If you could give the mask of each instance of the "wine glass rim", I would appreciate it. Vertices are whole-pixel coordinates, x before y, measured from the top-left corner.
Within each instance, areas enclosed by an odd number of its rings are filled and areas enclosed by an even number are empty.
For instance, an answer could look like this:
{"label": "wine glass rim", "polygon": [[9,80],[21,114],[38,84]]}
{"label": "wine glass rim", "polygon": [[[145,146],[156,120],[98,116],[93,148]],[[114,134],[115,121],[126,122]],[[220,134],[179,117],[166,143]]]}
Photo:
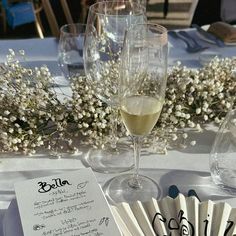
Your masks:
{"label": "wine glass rim", "polygon": [[126,30],[128,31],[134,29],[136,27],[144,25],[143,26],[145,25],[158,28],[159,30],[160,28],[162,32],[159,33],[162,34],[167,34],[168,31],[167,28],[166,28],[163,26],[159,24],[150,22],[146,22],[148,23],[140,23],[133,25],[132,25]]}
{"label": "wine glass rim", "polygon": [[[116,14],[102,13],[98,12],[98,11],[95,7],[99,5],[105,5],[119,3],[128,4],[132,5],[131,4],[131,2],[126,0],[124,1],[120,0],[116,1],[112,1],[108,0],[110,1],[99,1],[93,4],[89,7],[89,11],[94,13],[98,15],[106,15],[106,14],[110,16],[116,16]],[[139,6],[141,7],[137,9],[143,10],[141,11],[136,13],[136,12],[132,15],[139,15],[144,13],[144,9],[141,4],[140,4],[136,2],[132,2],[132,4],[137,5],[135,6]],[[123,16],[127,14],[125,14],[121,14],[118,16]]]}
{"label": "wine glass rim", "polygon": [[87,24],[81,23],[69,23],[71,24],[66,24],[62,26],[61,25],[60,31],[61,33],[71,35],[71,34],[73,35],[77,35],[77,33],[73,32],[68,32],[65,30],[63,29],[66,29],[70,27],[70,26],[74,26],[84,29],[84,32],[81,31],[80,33],[82,34],[85,33],[86,25]]}

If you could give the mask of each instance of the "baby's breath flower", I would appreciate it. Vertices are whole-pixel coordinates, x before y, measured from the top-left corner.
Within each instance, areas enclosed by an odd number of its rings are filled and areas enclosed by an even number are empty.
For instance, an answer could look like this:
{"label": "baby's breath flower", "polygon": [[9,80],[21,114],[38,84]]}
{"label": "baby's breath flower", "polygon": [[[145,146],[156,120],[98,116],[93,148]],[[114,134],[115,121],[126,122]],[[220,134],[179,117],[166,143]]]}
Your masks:
{"label": "baby's breath flower", "polygon": [[176,134],[172,134],[172,140],[174,141],[178,139],[176,138],[178,138]]}
{"label": "baby's breath flower", "polygon": [[[53,152],[56,146],[62,150],[65,146],[73,152],[77,151],[74,140],[95,146],[104,147],[109,140],[109,133],[112,123],[111,108],[105,105],[96,96],[96,91],[92,90],[84,76],[76,76],[71,79],[71,98],[59,102],[56,92],[49,88],[52,80],[50,71],[46,66],[30,69],[25,68],[20,64],[18,56],[25,57],[25,53],[21,51],[17,53],[10,49],[5,66],[4,76],[0,76],[0,146],[3,151],[19,151],[32,155],[42,146]],[[172,143],[184,139],[184,143],[195,145],[196,141],[187,142],[188,135],[184,130],[190,128],[196,131],[202,131],[201,125],[208,122],[213,122],[220,124],[228,110],[235,107],[235,101],[236,84],[231,72],[236,66],[236,59],[215,59],[200,70],[192,70],[182,66],[179,61],[170,72],[168,76],[165,102],[159,120],[154,128],[150,139],[155,147],[159,146],[163,154]],[[103,72],[108,77],[104,81],[104,94],[110,96],[109,86],[111,82],[108,78],[118,78],[118,69],[115,63],[107,62]],[[121,122],[118,118],[118,136],[128,135]],[[111,84],[116,88],[115,79]],[[62,142],[67,144],[62,146]]]}
{"label": "baby's breath flower", "polygon": [[200,114],[201,112],[201,108],[197,108],[196,110],[196,114]]}
{"label": "baby's breath flower", "polygon": [[191,141],[190,144],[191,146],[195,146],[196,145],[196,141],[194,140],[195,141]]}

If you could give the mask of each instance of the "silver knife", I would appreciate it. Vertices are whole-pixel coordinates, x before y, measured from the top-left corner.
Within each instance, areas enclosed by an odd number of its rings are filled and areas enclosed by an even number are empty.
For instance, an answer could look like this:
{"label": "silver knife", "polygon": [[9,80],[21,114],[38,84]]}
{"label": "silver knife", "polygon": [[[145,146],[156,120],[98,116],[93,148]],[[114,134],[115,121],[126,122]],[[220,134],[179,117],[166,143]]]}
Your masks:
{"label": "silver knife", "polygon": [[195,24],[193,24],[192,27],[196,28],[198,32],[204,36],[204,37],[209,39],[210,40],[211,40],[216,43],[216,45],[220,47],[224,47],[225,46],[224,42],[220,39],[218,38],[214,35],[206,31],[199,26]]}

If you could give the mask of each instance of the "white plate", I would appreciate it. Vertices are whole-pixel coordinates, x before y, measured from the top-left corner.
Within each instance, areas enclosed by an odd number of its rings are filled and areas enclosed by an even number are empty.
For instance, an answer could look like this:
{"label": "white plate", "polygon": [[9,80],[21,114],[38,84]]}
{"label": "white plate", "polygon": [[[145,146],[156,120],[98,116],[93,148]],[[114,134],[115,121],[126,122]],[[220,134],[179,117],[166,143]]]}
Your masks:
{"label": "white plate", "polygon": [[[214,41],[206,37],[197,31],[196,32],[197,36],[201,39],[207,42],[212,44],[216,44]],[[228,43],[230,42],[225,42],[223,43],[227,46],[235,46],[236,44],[236,42]],[[200,28],[203,28],[206,32],[209,27],[209,25],[205,25]]]}

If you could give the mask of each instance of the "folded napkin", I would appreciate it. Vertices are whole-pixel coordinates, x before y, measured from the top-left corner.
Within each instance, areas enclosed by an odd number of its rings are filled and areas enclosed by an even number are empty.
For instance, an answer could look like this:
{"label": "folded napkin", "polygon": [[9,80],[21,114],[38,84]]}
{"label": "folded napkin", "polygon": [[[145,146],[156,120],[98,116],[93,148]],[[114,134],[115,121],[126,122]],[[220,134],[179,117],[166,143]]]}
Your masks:
{"label": "folded napkin", "polygon": [[233,26],[227,23],[223,22],[216,22],[211,24],[207,31],[210,33],[214,34],[215,36],[219,38],[225,42],[229,43],[233,43],[236,42],[236,27]]}

